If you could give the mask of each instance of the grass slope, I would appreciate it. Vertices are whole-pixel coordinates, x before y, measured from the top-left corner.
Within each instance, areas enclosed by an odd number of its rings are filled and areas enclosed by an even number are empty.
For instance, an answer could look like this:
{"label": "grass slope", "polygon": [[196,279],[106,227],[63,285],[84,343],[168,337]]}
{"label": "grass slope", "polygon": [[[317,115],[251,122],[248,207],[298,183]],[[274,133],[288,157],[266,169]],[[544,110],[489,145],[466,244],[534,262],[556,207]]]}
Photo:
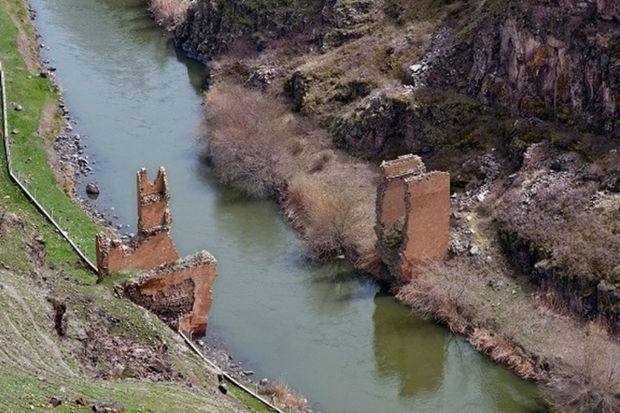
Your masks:
{"label": "grass slope", "polygon": [[[20,179],[72,237],[89,258],[94,259],[94,237],[99,227],[91,220],[87,214],[58,188],[55,176],[48,163],[45,139],[52,140],[53,136],[39,136],[38,131],[41,114],[45,104],[56,103],[58,94],[50,80],[39,76],[38,71],[30,71],[19,50],[29,50],[23,41],[17,40],[26,36],[32,40],[34,33],[22,0],[0,0],[0,56],[6,76],[9,130],[17,129],[19,133],[10,135],[14,170]],[[51,242],[48,246],[48,253],[54,262],[58,264],[73,261],[74,253],[62,242]],[[5,184],[3,174],[0,194],[15,208],[23,210],[28,202],[17,195],[11,185]],[[22,111],[14,111],[10,102],[15,102],[23,107]],[[4,150],[3,148],[1,166],[6,169],[4,161]],[[57,118],[55,124],[61,125]]]}

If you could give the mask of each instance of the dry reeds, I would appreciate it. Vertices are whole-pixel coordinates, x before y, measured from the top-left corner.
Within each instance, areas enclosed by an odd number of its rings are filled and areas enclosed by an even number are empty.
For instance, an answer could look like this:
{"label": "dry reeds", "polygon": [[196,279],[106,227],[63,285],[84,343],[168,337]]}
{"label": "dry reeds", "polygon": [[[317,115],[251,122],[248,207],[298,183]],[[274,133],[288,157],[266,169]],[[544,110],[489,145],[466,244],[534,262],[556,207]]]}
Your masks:
{"label": "dry reeds", "polygon": [[301,175],[291,180],[288,187],[288,203],[293,210],[297,211],[294,224],[303,229],[302,241],[307,252],[312,256],[316,258],[339,255],[356,249],[359,235],[360,212],[355,204],[347,197],[341,193],[334,192],[323,186],[319,180],[309,176]]}
{"label": "dry reeds", "polygon": [[148,0],[149,7],[148,8],[152,14],[157,23],[169,30],[172,30],[184,20],[190,5],[190,0]]}
{"label": "dry reeds", "polygon": [[295,412],[303,413],[311,411],[307,399],[291,391],[287,384],[280,382],[267,382],[260,385],[258,390],[259,394],[269,396],[274,403],[290,411]]}

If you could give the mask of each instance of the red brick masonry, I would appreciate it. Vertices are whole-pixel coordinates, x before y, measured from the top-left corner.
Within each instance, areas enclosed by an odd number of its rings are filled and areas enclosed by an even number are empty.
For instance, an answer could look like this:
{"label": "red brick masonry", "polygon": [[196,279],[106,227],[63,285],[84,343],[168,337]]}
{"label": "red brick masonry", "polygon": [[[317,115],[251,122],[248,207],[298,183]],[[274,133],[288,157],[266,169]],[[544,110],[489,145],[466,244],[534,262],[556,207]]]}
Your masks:
{"label": "red brick masonry", "polygon": [[445,258],[448,249],[449,235],[450,182],[448,173],[435,171],[427,173],[421,158],[414,155],[405,155],[390,161],[384,161],[381,166],[383,177],[377,191],[376,222],[375,229],[378,239],[378,249],[382,259],[389,269],[391,273],[403,278],[409,278],[416,275],[422,265],[428,262]]}
{"label": "red brick masonry", "polygon": [[125,283],[124,288],[126,295],[133,301],[157,314],[164,322],[192,337],[204,334],[207,327],[207,319],[212,301],[212,286],[217,276],[216,259],[207,252],[203,251],[183,259],[179,258],[170,233],[171,225],[171,217],[168,205],[170,197],[165,169],[161,167],[154,182],[150,183],[145,169],[138,171],[137,179],[138,234],[127,243],[111,238],[105,234],[99,234],[96,239],[97,262],[100,281],[111,273],[126,270],[144,270],[149,271]]}

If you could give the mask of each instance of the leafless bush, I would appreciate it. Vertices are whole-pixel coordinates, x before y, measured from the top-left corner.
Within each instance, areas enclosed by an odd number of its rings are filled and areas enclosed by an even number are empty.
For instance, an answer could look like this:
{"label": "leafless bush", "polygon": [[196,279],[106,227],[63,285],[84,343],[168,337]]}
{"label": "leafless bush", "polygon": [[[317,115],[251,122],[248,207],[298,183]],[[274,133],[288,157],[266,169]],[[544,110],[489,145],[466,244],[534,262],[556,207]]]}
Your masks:
{"label": "leafless bush", "polygon": [[289,389],[288,385],[280,382],[268,382],[259,386],[259,394],[269,396],[276,404],[294,412],[298,412],[303,413],[311,411],[307,399],[295,393]]}
{"label": "leafless bush", "polygon": [[[467,309],[470,305],[464,295],[469,293],[460,277],[455,276],[454,270],[444,264],[433,263],[427,266],[422,276],[414,278],[399,290],[396,296],[400,301],[410,306],[423,316],[446,324],[454,333],[464,334],[468,323]],[[438,277],[443,278],[445,282],[437,282]],[[461,268],[460,271],[466,270]]]}
{"label": "leafless bush", "polygon": [[564,269],[572,276],[599,279],[609,279],[617,263],[617,258],[620,254],[620,220],[617,212],[616,216],[603,214],[592,207],[591,200],[597,190],[594,186],[585,184],[576,185],[571,181],[551,177],[547,178],[543,177],[524,190],[515,189],[504,196],[502,207],[497,210],[496,217],[502,226],[538,246],[549,255],[555,265]]}
{"label": "leafless bush", "polygon": [[148,0],[149,10],[157,22],[161,25],[170,30],[174,29],[178,25],[184,20],[188,9],[190,5],[190,0]]}
{"label": "leafless bush", "polygon": [[270,195],[278,185],[282,185],[284,164],[290,161],[291,154],[285,150],[288,141],[298,134],[298,125],[294,117],[287,112],[286,107],[271,99],[265,99],[259,91],[247,89],[237,86],[229,85],[225,88],[213,88],[207,96],[206,107],[208,129],[207,134],[207,155],[213,162],[217,174],[224,183],[234,185],[252,195],[260,197]]}
{"label": "leafless bush", "polygon": [[288,189],[288,201],[292,208],[297,211],[296,217],[298,226],[304,229],[302,238],[305,248],[309,254],[317,258],[336,255],[356,250],[356,245],[360,232],[359,227],[362,217],[355,204],[343,194],[332,192],[322,185],[320,181],[309,176],[297,176],[290,183]]}
{"label": "leafless bush", "polygon": [[310,162],[307,172],[312,173],[318,172],[323,170],[328,163],[334,158],[334,152],[330,150],[324,150],[316,155]]}
{"label": "leafless bush", "polygon": [[614,353],[597,348],[589,348],[584,353],[583,361],[577,370],[565,368],[553,377],[544,387],[544,394],[548,401],[555,411],[565,413],[610,413],[620,411],[620,396],[617,389],[618,373],[608,367],[614,365]]}

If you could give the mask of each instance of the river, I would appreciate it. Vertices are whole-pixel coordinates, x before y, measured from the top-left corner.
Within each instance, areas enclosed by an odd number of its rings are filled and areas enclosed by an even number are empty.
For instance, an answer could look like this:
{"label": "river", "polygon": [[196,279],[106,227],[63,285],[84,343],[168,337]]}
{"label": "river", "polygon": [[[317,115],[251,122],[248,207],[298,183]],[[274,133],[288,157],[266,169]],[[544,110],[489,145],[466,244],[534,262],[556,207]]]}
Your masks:
{"label": "river", "polygon": [[76,128],[87,145],[86,153],[94,163],[93,179],[99,183],[102,193],[97,202],[100,209],[113,209],[120,222],[135,227],[136,217],[135,172],[146,166],[153,176],[160,164],[167,168],[172,195],[173,235],[182,256],[206,248],[217,257],[219,269],[207,339],[219,341],[258,376],[284,380],[311,400],[316,410],[333,413],[452,412],[542,412],[535,385],[521,380],[504,368],[491,363],[460,338],[431,323],[418,319],[372,281],[354,274],[344,263],[310,264],[304,260],[296,235],[284,222],[274,202],[248,199],[231,189],[219,185],[208,166],[200,159],[201,91],[205,75],[203,67],[176,52],[169,37],[149,19],[140,0],[30,0],[38,14],[37,25],[49,50],[43,52],[56,68],[70,110],[78,122]]}

